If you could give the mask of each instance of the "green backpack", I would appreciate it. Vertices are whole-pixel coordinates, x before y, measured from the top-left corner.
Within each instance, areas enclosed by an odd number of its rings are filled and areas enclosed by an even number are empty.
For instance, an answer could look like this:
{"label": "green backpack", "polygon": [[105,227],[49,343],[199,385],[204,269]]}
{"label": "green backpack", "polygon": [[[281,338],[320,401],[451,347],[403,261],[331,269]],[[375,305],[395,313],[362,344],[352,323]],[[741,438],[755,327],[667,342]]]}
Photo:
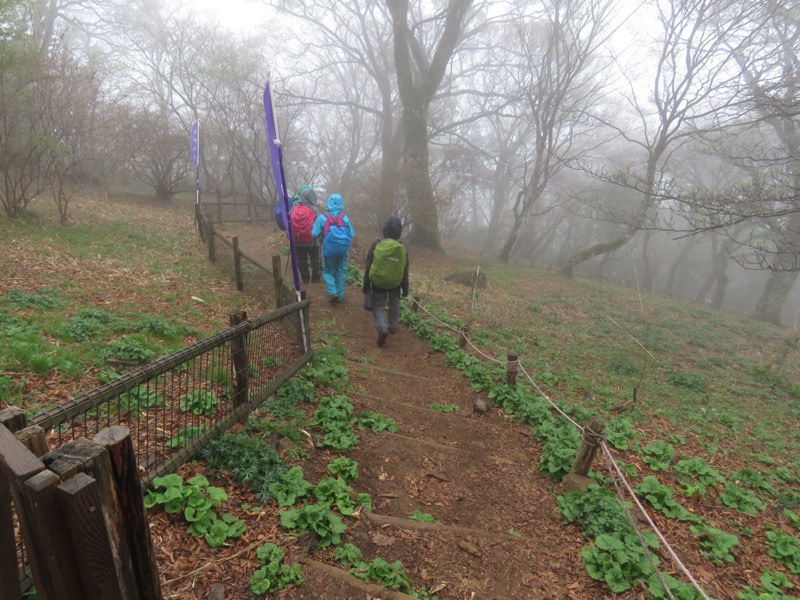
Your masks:
{"label": "green backpack", "polygon": [[392,238],[383,238],[376,246],[373,252],[373,260],[369,272],[369,279],[373,286],[387,290],[394,289],[401,284],[406,263],[406,249],[404,245]]}

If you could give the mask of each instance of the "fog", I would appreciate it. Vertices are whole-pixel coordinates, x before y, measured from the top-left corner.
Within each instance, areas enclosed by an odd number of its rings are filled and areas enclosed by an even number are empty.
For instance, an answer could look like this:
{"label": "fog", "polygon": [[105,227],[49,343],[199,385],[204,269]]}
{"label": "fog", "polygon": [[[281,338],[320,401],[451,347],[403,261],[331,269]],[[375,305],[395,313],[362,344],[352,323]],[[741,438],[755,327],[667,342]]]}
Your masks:
{"label": "fog", "polygon": [[316,187],[320,198],[339,192],[360,232],[371,237],[390,212],[403,216],[410,244],[431,249],[473,253],[476,264],[488,259],[631,286],[644,294],[663,294],[797,328],[800,294],[799,111],[800,45],[798,4],[782,0],[748,6],[726,0],[624,2],[607,0],[483,1],[346,0],[203,3],[54,0],[50,3],[12,0],[0,9],[2,27],[0,157],[5,183],[0,192],[6,217],[17,218],[37,203],[56,202],[64,224],[69,223],[69,199],[83,186],[137,185],[165,203],[181,192],[194,191],[194,166],[189,158],[188,131],[195,120],[201,123],[200,197],[216,195],[274,205],[275,194],[266,147],[262,93],[268,76],[273,90],[290,194],[303,183]]}

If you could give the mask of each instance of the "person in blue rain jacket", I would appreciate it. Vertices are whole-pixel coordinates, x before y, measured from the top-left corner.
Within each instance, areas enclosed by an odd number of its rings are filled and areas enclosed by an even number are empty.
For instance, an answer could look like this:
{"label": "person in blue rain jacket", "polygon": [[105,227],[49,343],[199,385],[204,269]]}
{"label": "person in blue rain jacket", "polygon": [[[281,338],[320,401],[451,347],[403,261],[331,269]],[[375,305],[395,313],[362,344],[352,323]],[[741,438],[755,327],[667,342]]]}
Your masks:
{"label": "person in blue rain jacket", "polygon": [[344,202],[341,194],[331,194],[328,198],[326,204],[326,211],[320,214],[315,221],[312,230],[312,236],[322,242],[323,277],[330,303],[337,304],[344,301],[345,286],[348,269],[348,258],[350,243],[355,236],[355,232],[349,218],[344,212]]}

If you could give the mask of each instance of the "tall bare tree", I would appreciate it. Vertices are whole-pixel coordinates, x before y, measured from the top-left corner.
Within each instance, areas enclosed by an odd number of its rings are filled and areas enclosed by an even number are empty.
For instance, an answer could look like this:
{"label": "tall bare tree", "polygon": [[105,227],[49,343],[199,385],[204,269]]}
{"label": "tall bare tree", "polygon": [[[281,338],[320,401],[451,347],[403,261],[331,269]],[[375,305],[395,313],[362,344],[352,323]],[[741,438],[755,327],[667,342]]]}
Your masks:
{"label": "tall bare tree", "polygon": [[[731,117],[728,110],[738,102],[733,92],[737,74],[731,67],[729,42],[735,40],[742,44],[741,32],[752,22],[754,9],[740,10],[740,4],[732,0],[653,0],[646,5],[654,9],[660,30],[655,44],[656,54],[647,92],[639,92],[638,83],[631,79],[628,99],[640,123],[639,128],[603,121],[624,139],[640,149],[643,159],[641,167],[623,170],[610,180],[639,191],[642,199],[632,215],[618,219],[625,226],[617,237],[588,246],[573,254],[563,268],[564,274],[571,274],[574,267],[591,258],[620,248],[642,230],[657,228],[658,206],[667,196],[665,192],[673,177],[668,163],[675,149],[718,127]],[[650,281],[650,273],[643,276]]]}
{"label": "tall bare tree", "polygon": [[526,146],[527,162],[522,188],[513,207],[513,221],[511,230],[499,256],[501,261],[508,262],[518,241],[524,226],[551,179],[574,155],[579,136],[590,129],[586,111],[600,100],[601,92],[597,51],[607,41],[611,32],[608,26],[613,4],[610,0],[545,0],[540,12],[523,21],[517,27],[519,53],[516,62],[508,66],[509,77],[517,83],[526,105],[524,117],[531,125],[532,144]]}
{"label": "tall bare tree", "polygon": [[399,94],[402,104],[401,123],[404,137],[403,158],[403,175],[412,224],[410,240],[418,245],[435,250],[441,250],[438,213],[429,172],[429,152],[428,111],[443,78],[463,31],[464,25],[472,0],[449,0],[442,10],[433,17],[432,22],[441,26],[436,36],[432,56],[428,55],[424,37],[425,28],[420,26],[413,29],[409,24],[409,0],[387,0],[392,19],[395,62]]}

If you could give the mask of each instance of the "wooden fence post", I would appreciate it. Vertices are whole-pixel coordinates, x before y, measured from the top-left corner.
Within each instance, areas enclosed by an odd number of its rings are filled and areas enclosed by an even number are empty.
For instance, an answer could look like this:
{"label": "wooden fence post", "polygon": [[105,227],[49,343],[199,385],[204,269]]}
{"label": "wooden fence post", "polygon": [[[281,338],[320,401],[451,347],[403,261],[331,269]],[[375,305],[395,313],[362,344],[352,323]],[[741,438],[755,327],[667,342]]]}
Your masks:
{"label": "wooden fence post", "polygon": [[222,224],[223,222],[222,203],[222,199],[221,190],[217,188],[216,192],[217,212],[217,221]]}
{"label": "wooden fence post", "polygon": [[[298,347],[306,352],[310,346],[310,330],[308,317],[309,317],[308,307],[298,312]],[[303,289],[300,292],[300,301],[306,300],[308,298],[308,294],[307,290]],[[308,338],[309,343],[307,347],[305,343]]]}
{"label": "wooden fence post", "polygon": [[420,306],[419,301],[420,301],[420,297],[419,296],[415,296],[413,297],[412,306],[412,311],[415,313],[419,312],[418,311]]}
{"label": "wooden fence post", "polygon": [[[103,584],[109,596],[95,596],[99,599],[104,597],[117,598],[112,591],[118,588],[122,598],[137,598],[138,592],[127,532],[127,525],[120,507],[122,503],[114,478],[110,455],[104,447],[85,438],[78,438],[49,453],[43,459],[44,463],[65,482],[70,481],[79,473],[92,472],[91,483],[85,480],[68,485],[69,494],[60,493],[65,514],[69,514],[74,502],[81,506],[90,500],[97,503],[95,511],[102,511],[101,518],[105,539],[97,544],[102,547],[110,546],[111,552],[108,560],[112,561],[114,584]],[[88,579],[83,579],[85,588],[95,579],[105,581],[109,567],[106,558],[97,557],[78,567],[93,569]],[[83,536],[98,536],[101,532],[83,531],[80,523],[70,525],[79,529],[71,529],[74,544],[92,543],[92,539]],[[97,526],[92,516],[88,516],[87,526],[89,530]],[[87,551],[75,548],[76,555]],[[85,577],[86,573],[82,570],[80,576]],[[97,565],[91,564],[96,559]],[[73,495],[78,499],[71,499]],[[94,586],[101,587],[99,583]]]}
{"label": "wooden fence post", "polygon": [[212,263],[216,261],[215,256],[215,243],[214,239],[215,233],[214,226],[214,222],[210,220],[207,221],[206,238],[208,249],[208,255],[209,259]]}
{"label": "wooden fence post", "polygon": [[[17,560],[11,499],[11,489],[5,474],[0,474],[0,579],[3,583],[4,591],[9,600],[20,600],[22,596],[22,590],[20,584]],[[13,432],[25,427],[26,417],[23,410],[13,406],[0,410],[0,428],[7,428],[8,431]]]}
{"label": "wooden fence post", "polygon": [[466,348],[468,339],[467,338],[469,331],[469,326],[465,326],[460,329],[459,334],[459,347],[462,349]]}
{"label": "wooden fence post", "polygon": [[242,291],[244,287],[241,266],[241,253],[239,247],[239,242],[238,237],[233,237],[232,240],[234,264],[234,271],[237,290]]}
{"label": "wooden fence post", "polygon": [[598,437],[602,435],[605,427],[605,423],[600,417],[594,416],[585,427],[581,439],[581,444],[572,467],[570,470],[570,474],[586,477],[590,469],[598,448]]}
{"label": "wooden fence post", "polygon": [[[231,340],[231,356],[233,367],[234,376],[233,389],[233,406],[234,410],[249,401],[249,363],[247,349],[247,336],[245,334]],[[231,327],[235,326],[247,320],[247,313],[244,311],[235,311],[230,313],[229,318],[229,323]],[[245,415],[239,422],[245,423],[247,418]]]}
{"label": "wooden fence post", "polygon": [[518,355],[515,353],[508,353],[506,361],[506,385],[514,387],[517,381],[517,377],[519,366]]}
{"label": "wooden fence post", "polygon": [[[0,469],[2,473],[1,480],[3,491],[0,495],[4,504],[0,512],[0,530],[7,530],[10,534],[0,537],[0,563],[3,569],[4,582],[14,582],[19,587],[19,575],[17,565],[15,539],[12,522],[11,504],[8,500],[12,497],[17,511],[21,533],[26,547],[33,577],[41,600],[54,600],[58,598],[56,592],[48,582],[48,572],[44,560],[35,553],[34,533],[31,520],[25,518],[23,498],[20,491],[24,482],[45,469],[44,464],[20,443],[7,427],[0,425]],[[13,568],[13,575],[9,578],[4,570]],[[13,583],[7,587],[13,590]]]}
{"label": "wooden fence post", "polygon": [[207,228],[206,221],[203,214],[202,205],[196,203],[196,217],[198,229],[199,234],[201,241],[206,242],[206,232]]}
{"label": "wooden fence post", "polygon": [[284,300],[283,295],[283,288],[281,270],[282,267],[280,255],[273,255],[272,260],[272,267],[274,282],[276,308],[282,308]]}
{"label": "wooden fence post", "polygon": [[138,598],[142,600],[162,600],[162,595],[157,564],[144,505],[135,452],[128,427],[113,426],[99,431],[93,441],[107,450],[110,458],[111,470],[114,485],[117,490],[118,506],[126,530],[132,562],[138,590]]}
{"label": "wooden fence post", "polygon": [[108,513],[103,505],[102,493],[96,480],[85,473],[78,473],[58,486],[58,492],[77,563],[77,568],[84,586],[87,600],[134,600],[136,591],[118,579],[118,548],[114,548],[106,526],[105,518]]}
{"label": "wooden fence post", "polygon": [[59,499],[57,488],[62,482],[56,474],[48,470],[44,470],[24,482],[20,496],[19,515],[21,525],[24,521],[29,534],[25,537],[26,549],[39,599],[70,600],[78,600],[87,597],[77,569],[77,560],[75,551],[71,543],[66,521]]}

